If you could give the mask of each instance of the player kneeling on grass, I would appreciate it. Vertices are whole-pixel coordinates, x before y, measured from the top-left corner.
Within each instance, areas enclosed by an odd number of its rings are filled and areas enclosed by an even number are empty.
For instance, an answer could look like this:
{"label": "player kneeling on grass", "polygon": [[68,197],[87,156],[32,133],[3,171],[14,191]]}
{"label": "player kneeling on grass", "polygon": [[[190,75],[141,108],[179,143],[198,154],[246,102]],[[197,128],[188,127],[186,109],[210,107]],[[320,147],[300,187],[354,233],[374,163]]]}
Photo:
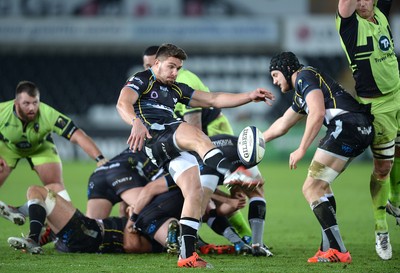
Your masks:
{"label": "player kneeling on grass", "polygon": [[273,80],[273,84],[279,86],[283,94],[294,88],[293,105],[263,133],[265,141],[267,142],[286,134],[288,130],[304,117],[307,116],[306,127],[302,139],[298,148],[289,155],[289,169],[295,169],[324,124],[327,128],[326,135],[320,141],[308,170],[308,174],[303,186],[303,193],[321,226],[322,232],[322,240],[319,251],[307,261],[311,263],[324,262],[339,262],[350,263],[352,259],[343,242],[339,230],[335,214],[336,208],[336,202],[330,185],[340,173],[344,171],[353,158],[365,151],[372,141],[373,135],[372,117],[369,105],[361,105],[335,81],[324,73],[313,67],[301,65],[295,55],[290,52],[284,52],[272,57],[270,64],[270,73]]}

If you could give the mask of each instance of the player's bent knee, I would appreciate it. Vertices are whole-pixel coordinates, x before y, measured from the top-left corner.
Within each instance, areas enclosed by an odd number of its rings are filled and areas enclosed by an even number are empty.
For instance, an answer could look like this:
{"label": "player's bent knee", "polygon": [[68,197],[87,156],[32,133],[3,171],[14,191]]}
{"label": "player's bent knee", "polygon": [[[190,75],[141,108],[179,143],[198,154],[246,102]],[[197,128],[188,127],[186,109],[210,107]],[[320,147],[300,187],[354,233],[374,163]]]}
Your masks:
{"label": "player's bent knee", "polygon": [[308,176],[315,179],[324,181],[330,184],[334,181],[339,174],[340,173],[336,171],[328,166],[325,165],[314,160],[312,160],[308,170]]}

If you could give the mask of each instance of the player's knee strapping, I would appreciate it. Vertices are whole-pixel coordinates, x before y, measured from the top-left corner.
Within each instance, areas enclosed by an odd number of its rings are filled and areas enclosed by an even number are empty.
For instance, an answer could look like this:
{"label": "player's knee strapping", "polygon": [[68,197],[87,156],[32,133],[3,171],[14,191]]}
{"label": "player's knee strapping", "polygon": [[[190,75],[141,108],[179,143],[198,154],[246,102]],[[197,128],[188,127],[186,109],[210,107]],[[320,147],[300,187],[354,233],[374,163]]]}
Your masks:
{"label": "player's knee strapping", "polygon": [[47,216],[51,214],[56,205],[56,196],[57,194],[53,191],[48,189],[48,193],[45,200],[45,205]]}
{"label": "player's knee strapping", "polygon": [[314,160],[312,160],[308,170],[308,176],[313,178],[316,179],[324,181],[330,184],[334,181],[339,174],[340,173],[336,171],[328,166],[325,165]]}
{"label": "player's knee strapping", "polygon": [[67,201],[69,201],[70,203],[71,199],[66,189],[59,191],[58,194],[59,195]]}

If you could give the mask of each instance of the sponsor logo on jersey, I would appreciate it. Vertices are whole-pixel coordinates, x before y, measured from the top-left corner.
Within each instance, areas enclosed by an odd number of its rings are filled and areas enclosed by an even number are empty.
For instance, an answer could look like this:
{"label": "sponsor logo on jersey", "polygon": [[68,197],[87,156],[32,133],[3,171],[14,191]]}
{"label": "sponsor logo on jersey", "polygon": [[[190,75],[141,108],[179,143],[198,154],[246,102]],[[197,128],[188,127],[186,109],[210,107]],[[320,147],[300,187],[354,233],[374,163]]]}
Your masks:
{"label": "sponsor logo on jersey", "polygon": [[384,52],[388,51],[390,48],[390,42],[389,38],[385,36],[381,36],[379,40],[379,45],[380,49]]}
{"label": "sponsor logo on jersey", "polygon": [[64,117],[60,116],[59,116],[55,124],[55,126],[61,129],[64,129],[65,127],[68,123],[68,119]]}

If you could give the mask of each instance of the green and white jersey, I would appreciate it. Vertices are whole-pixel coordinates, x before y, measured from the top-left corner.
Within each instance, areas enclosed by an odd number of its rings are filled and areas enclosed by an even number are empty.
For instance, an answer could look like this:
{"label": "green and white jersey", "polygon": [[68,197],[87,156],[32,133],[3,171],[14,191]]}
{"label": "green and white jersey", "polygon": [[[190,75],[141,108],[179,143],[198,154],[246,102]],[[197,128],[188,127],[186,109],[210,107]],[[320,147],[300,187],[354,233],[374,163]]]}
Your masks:
{"label": "green and white jersey", "polygon": [[340,36],[342,46],[347,56],[356,84],[355,89],[359,97],[368,98],[377,98],[391,93],[400,91],[400,81],[398,63],[394,48],[392,33],[387,18],[390,8],[390,3],[388,4],[383,1],[378,1],[378,7],[374,8],[376,24],[367,20],[362,18],[355,12],[348,18],[342,18],[337,12],[336,19],[336,27]]}
{"label": "green and white jersey", "polygon": [[0,140],[4,143],[6,147],[15,152],[27,155],[34,152],[40,148],[42,144],[48,140],[51,140],[51,133],[55,133],[69,140],[73,133],[78,129],[70,118],[62,114],[53,108],[41,102],[39,106],[39,110],[36,118],[24,126],[23,122],[18,117],[16,114],[14,104],[14,100],[13,100],[0,103]]}

